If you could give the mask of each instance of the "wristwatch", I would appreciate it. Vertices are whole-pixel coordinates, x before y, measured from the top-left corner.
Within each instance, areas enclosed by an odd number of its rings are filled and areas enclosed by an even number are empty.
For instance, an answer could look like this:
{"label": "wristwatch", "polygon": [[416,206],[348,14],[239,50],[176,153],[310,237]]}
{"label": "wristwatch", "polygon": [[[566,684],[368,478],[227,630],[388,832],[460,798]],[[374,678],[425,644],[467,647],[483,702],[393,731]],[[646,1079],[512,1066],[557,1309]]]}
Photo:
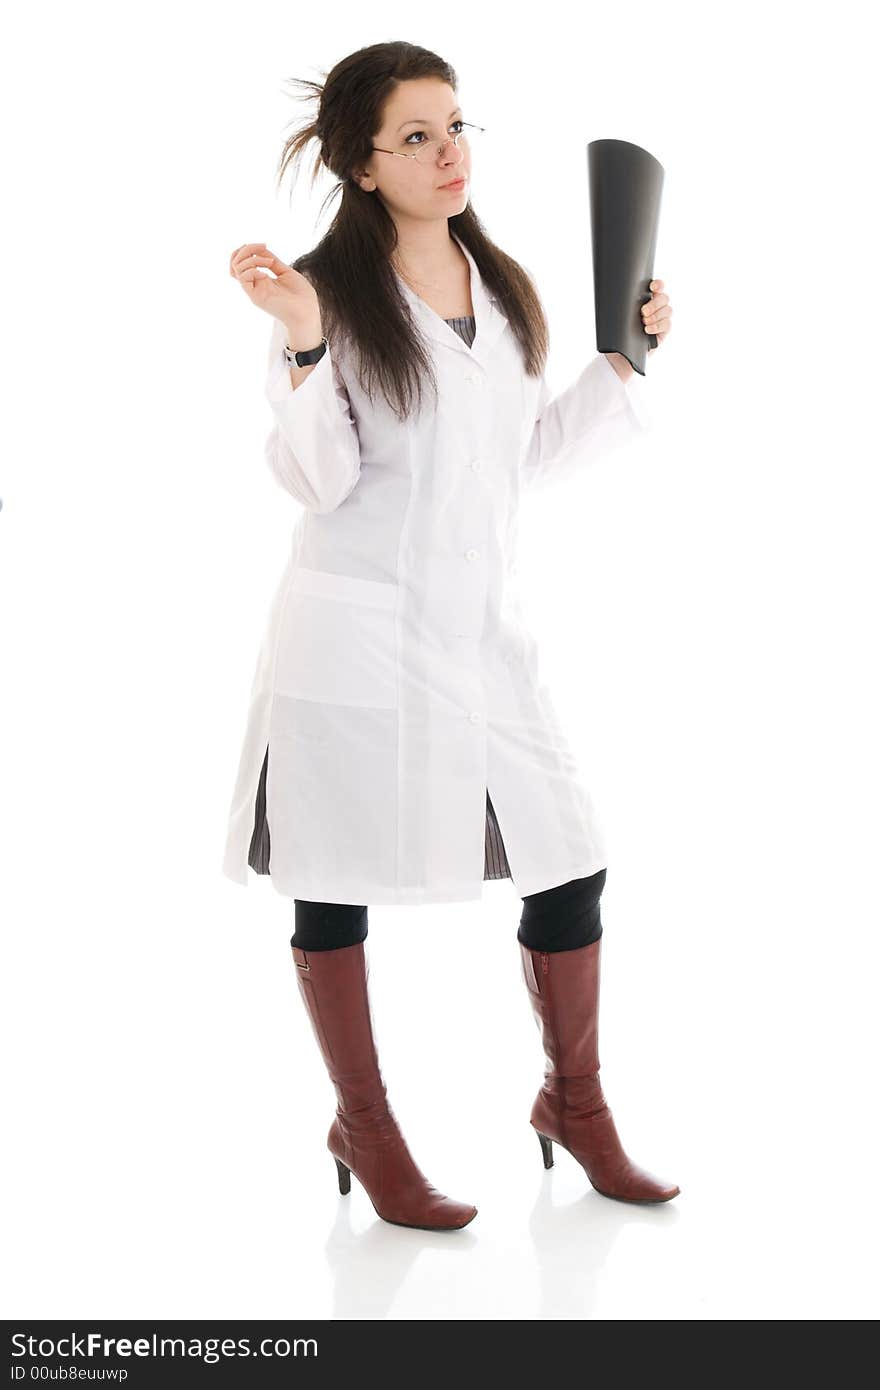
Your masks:
{"label": "wristwatch", "polygon": [[292,351],[286,343],[283,349],[286,362],[290,367],[295,365],[300,367],[313,364],[321,359],[329,346],[328,338],[322,335],[322,342],[316,347],[308,350]]}

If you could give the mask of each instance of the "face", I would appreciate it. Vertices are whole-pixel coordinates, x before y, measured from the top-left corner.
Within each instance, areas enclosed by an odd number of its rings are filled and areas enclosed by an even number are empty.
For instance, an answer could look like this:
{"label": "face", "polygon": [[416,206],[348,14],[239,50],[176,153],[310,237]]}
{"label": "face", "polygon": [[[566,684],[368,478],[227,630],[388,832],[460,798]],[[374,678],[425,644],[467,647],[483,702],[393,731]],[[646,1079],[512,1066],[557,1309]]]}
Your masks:
{"label": "face", "polygon": [[[352,171],[361,188],[381,198],[392,215],[399,219],[445,219],[462,211],[467,205],[470,181],[470,153],[464,140],[456,147],[451,138],[466,129],[455,91],[446,83],[434,78],[421,78],[400,82],[386,102],[381,129],[373,136],[372,144],[383,151],[374,150],[368,162]],[[433,155],[419,160],[398,157],[388,150],[411,156],[428,142],[447,141],[443,147],[435,145]],[[458,189],[441,187],[458,178],[466,180]]]}

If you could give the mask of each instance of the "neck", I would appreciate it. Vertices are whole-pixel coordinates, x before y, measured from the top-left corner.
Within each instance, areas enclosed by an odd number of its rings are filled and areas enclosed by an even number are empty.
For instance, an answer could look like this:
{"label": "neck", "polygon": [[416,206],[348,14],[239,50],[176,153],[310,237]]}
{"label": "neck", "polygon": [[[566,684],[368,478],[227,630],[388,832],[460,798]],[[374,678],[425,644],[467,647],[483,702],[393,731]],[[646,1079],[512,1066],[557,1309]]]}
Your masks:
{"label": "neck", "polygon": [[451,234],[447,219],[428,222],[396,223],[398,240],[391,257],[393,266],[406,277],[427,283],[449,273],[451,265],[457,264],[460,257],[460,251]]}

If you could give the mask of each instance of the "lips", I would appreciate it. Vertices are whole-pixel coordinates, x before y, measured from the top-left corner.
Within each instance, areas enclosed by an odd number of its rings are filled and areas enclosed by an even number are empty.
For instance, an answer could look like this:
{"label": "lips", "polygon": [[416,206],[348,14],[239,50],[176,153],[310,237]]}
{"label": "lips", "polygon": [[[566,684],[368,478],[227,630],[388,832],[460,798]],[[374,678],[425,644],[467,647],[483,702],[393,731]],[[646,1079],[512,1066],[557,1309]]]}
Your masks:
{"label": "lips", "polygon": [[462,177],[452,180],[445,184],[440,186],[442,188],[446,188],[462,184],[466,181],[464,176],[460,176]]}

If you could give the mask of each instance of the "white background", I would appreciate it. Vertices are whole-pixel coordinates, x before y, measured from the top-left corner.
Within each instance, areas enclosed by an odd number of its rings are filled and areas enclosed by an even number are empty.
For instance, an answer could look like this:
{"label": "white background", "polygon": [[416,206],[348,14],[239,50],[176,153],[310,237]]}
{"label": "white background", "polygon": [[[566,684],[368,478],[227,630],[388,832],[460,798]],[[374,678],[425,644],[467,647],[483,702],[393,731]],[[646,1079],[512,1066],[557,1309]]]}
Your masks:
{"label": "white background", "polygon": [[[862,5],[543,5],[518,16],[507,6],[454,7],[262,4],[254,13],[229,4],[43,6],[12,21],[2,90],[6,203],[0,577],[3,741],[0,822],[6,1088],[4,1317],[836,1319],[876,1317],[877,643],[875,52]],[[644,1209],[600,1197],[565,1152],[547,1173],[527,1115],[544,1067],[514,939],[522,905],[511,883],[487,883],[482,903],[370,909],[369,960],[378,1043],[390,1097],[417,1160],[438,1187],[479,1207],[477,1220],[457,1234],[404,1230],[379,1221],[358,1181],[342,1199],[325,1141],[335,1101],[299,998],[289,950],[293,903],[254,875],[246,891],[220,875],[223,839],[258,644],[298,510],[262,463],[271,416],[262,394],[270,322],[227,274],[231,251],[261,239],[288,262],[316,242],[337,205],[319,211],[333,180],[274,184],[283,138],[311,109],[290,98],[287,77],[318,78],[354,48],[400,38],[437,50],[456,68],[465,116],[492,132],[470,195],[492,238],[536,272],[552,328],[551,383],[561,390],[594,352],[586,142],[611,136],[646,146],[666,168],[656,269],[674,304],[674,332],[648,362],[654,432],[521,512],[521,566],[547,678],[608,830],[600,1049],[603,1083],[628,1152],[683,1188],[674,1202]]]}

